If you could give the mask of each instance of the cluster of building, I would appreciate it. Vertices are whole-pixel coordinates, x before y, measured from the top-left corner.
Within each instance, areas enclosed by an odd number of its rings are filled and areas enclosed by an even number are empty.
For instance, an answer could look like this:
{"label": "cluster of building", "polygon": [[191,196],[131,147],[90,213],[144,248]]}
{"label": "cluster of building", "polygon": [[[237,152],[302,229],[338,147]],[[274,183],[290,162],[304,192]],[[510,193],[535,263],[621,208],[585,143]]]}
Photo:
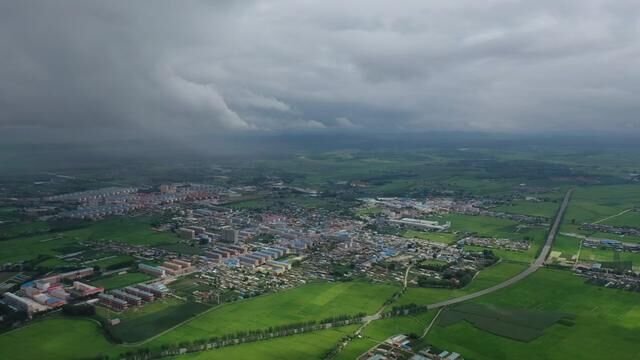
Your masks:
{"label": "cluster of building", "polygon": [[176,203],[209,199],[218,199],[220,195],[220,189],[209,185],[189,184],[179,184],[175,185],[161,185],[159,191],[148,191],[130,187],[124,188],[111,187],[87,191],[53,196],[45,198],[46,201],[79,204],[76,209],[62,212],[59,216],[72,218],[95,219],[113,215],[122,215],[138,209],[159,207]]}
{"label": "cluster of building", "polygon": [[636,252],[640,251],[640,244],[634,243],[623,242],[616,240],[607,239],[585,238],[583,241],[582,246],[589,248],[601,248],[610,249],[618,251]]}
{"label": "cluster of building", "polygon": [[483,247],[488,248],[502,249],[512,251],[527,251],[530,247],[529,241],[519,241],[508,239],[489,238],[469,236],[457,241],[457,245],[470,245]]}
{"label": "cluster of building", "polygon": [[437,231],[441,231],[448,230],[451,226],[451,222],[448,221],[442,224],[437,221],[432,221],[419,219],[407,218],[402,218],[400,219],[389,219],[387,223],[394,225],[400,225],[421,230]]}
{"label": "cluster of building", "polygon": [[160,266],[149,265],[142,263],[138,265],[139,271],[156,277],[177,276],[183,275],[194,271],[195,269],[190,262],[185,261],[178,259],[174,259],[163,262]]}
{"label": "cluster of building", "polygon": [[[11,306],[20,311],[25,311],[30,315],[34,313],[48,310],[60,307],[64,305],[72,299],[80,299],[102,293],[104,289],[83,283],[77,280],[94,274],[92,267],[78,270],[26,282],[20,286],[20,295],[8,292],[3,295],[3,299],[6,304]],[[63,280],[73,281],[71,286],[64,286]]]}
{"label": "cluster of building", "polygon": [[580,266],[576,268],[576,273],[580,276],[587,278],[588,281],[593,284],[605,287],[627,290],[628,291],[640,291],[640,275],[627,272],[621,274],[602,270],[597,268],[583,267]]}
{"label": "cluster of building", "polygon": [[429,348],[422,350],[418,352],[414,352],[412,348],[411,339],[406,335],[401,334],[390,337],[381,344],[377,345],[359,358],[359,360],[397,360],[401,359],[416,360],[464,360],[462,356],[455,352],[444,351],[434,352]]}
{"label": "cluster of building", "polygon": [[580,229],[589,231],[598,232],[603,232],[616,234],[621,235],[640,236],[640,228],[624,227],[601,224],[585,223],[580,226]]}
{"label": "cluster of building", "polygon": [[122,311],[134,306],[139,306],[144,304],[166,296],[169,290],[163,284],[136,284],[138,285],[131,286],[101,294],[98,296],[99,304],[116,311]]}

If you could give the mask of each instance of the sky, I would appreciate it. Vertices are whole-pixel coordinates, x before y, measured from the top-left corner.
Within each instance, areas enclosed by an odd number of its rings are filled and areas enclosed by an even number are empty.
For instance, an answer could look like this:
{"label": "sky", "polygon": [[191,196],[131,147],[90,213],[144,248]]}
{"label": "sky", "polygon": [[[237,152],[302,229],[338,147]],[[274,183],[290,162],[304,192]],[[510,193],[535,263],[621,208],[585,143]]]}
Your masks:
{"label": "sky", "polygon": [[146,136],[181,137],[187,134],[212,135],[239,133],[331,132],[352,133],[376,132],[465,131],[517,133],[640,133],[640,3],[636,0],[514,0],[378,1],[374,0],[208,1],[39,1],[0,1],[0,133],[55,137]]}

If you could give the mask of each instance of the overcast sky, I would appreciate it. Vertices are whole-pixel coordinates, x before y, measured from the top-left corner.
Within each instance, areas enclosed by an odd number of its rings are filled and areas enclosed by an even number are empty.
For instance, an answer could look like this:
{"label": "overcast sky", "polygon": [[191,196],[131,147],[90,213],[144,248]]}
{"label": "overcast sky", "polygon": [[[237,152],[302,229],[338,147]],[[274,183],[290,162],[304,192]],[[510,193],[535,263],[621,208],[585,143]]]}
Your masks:
{"label": "overcast sky", "polygon": [[322,129],[344,131],[406,131],[435,129],[477,131],[538,132],[551,131],[640,132],[640,2],[636,0],[556,0],[334,1],[62,1],[0,1],[0,131],[18,128],[89,133],[128,131],[173,135],[183,132],[218,133],[226,131],[273,132]]}

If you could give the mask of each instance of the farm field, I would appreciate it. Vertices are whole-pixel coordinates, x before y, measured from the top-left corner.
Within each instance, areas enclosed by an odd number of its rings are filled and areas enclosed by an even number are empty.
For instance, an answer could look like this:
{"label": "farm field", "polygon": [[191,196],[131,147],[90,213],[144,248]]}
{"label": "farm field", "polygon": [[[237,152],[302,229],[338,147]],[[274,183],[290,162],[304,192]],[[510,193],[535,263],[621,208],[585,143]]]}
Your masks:
{"label": "farm field", "polygon": [[125,343],[133,343],[142,341],[160,333],[210,308],[208,305],[190,302],[184,302],[176,303],[174,298],[169,300],[160,300],[148,305],[143,306],[139,312],[128,310],[129,314],[125,314],[122,318],[122,322],[110,330],[114,337]]}
{"label": "farm field", "polygon": [[455,243],[459,238],[454,234],[442,232],[430,232],[411,230],[406,230],[402,235],[403,237],[410,238],[414,238],[443,243],[447,244],[451,244]]}
{"label": "farm field", "polygon": [[375,285],[358,281],[342,283],[319,283],[311,284],[274,294],[267,295],[221,306],[205,313],[193,320],[158,338],[153,340],[152,344],[178,343],[186,339],[191,340],[231,333],[241,330],[261,329],[273,326],[311,320],[319,320],[341,314],[355,314],[360,312],[373,313],[399,288],[389,285]]}
{"label": "farm field", "polygon": [[92,358],[100,354],[114,355],[120,352],[119,348],[108,342],[98,324],[90,320],[78,319],[55,318],[39,321],[19,329],[0,335],[0,346],[6,359],[21,360],[42,359],[46,353],[46,359],[57,360],[71,360]]}
{"label": "farm field", "polygon": [[475,277],[471,283],[464,288],[460,289],[417,288],[409,287],[406,291],[394,305],[404,305],[414,303],[420,305],[425,305],[434,303],[451,298],[456,297],[487,288],[510,278],[523,271],[527,266],[526,264],[503,261],[483,270]]}
{"label": "farm field", "polygon": [[527,215],[532,216],[538,216],[552,218],[558,210],[559,202],[538,202],[522,200],[515,201],[510,204],[502,205],[494,208],[491,210],[502,212]]}
{"label": "farm field", "polygon": [[106,289],[115,289],[124,287],[142,282],[153,279],[153,277],[149,275],[143,273],[137,272],[132,272],[120,275],[116,275],[92,281],[91,282],[92,285],[105,288]]}
{"label": "farm field", "polygon": [[546,269],[542,269],[516,285],[474,300],[473,303],[508,308],[520,308],[536,311],[564,312],[575,314],[575,325],[570,327],[557,324],[546,329],[544,335],[528,343],[512,340],[480,330],[467,323],[459,323],[446,328],[436,326],[428,336],[427,341],[435,346],[464,354],[467,358],[478,359],[502,359],[529,358],[532,353],[543,359],[599,359],[603,358],[634,359],[637,353],[637,345],[640,340],[640,330],[638,323],[640,316],[640,294],[585,284],[584,280],[567,271]]}
{"label": "farm field", "polygon": [[219,349],[181,356],[173,359],[176,360],[186,359],[193,360],[224,360],[228,359],[249,360],[255,359],[274,360],[322,359],[324,355],[333,349],[340,339],[353,333],[357,327],[353,326],[348,326],[279,338],[227,347]]}
{"label": "farm field", "polygon": [[54,256],[80,250],[77,244],[83,240],[110,240],[138,244],[153,245],[176,242],[176,236],[171,233],[161,233],[152,231],[148,219],[144,218],[116,218],[93,223],[88,226],[77,229],[53,233],[46,233],[30,236],[15,238],[2,241],[3,250],[0,254],[0,263],[34,259],[41,255]]}
{"label": "farm field", "polygon": [[347,347],[341,352],[336,359],[341,360],[351,360],[355,359],[370,348],[379,343],[394,335],[401,334],[415,334],[420,335],[431,321],[435,315],[437,311],[431,311],[413,315],[402,316],[378,320],[371,322],[365,329],[362,334],[362,338],[358,338],[351,341]]}
{"label": "farm field", "polygon": [[529,342],[543,335],[545,330],[552,325],[556,323],[560,323],[567,326],[573,326],[572,320],[574,315],[567,313],[562,313],[543,311],[534,311],[523,309],[519,309],[499,307],[475,303],[463,303],[448,308],[444,310],[438,319],[437,325],[444,328],[463,322],[471,324],[477,328],[494,334],[500,336],[523,342]]}
{"label": "farm field", "polygon": [[613,250],[607,249],[598,249],[588,248],[582,247],[580,254],[580,261],[599,262],[607,262],[628,261],[632,262],[634,268],[640,267],[640,254],[631,252],[617,252]]}
{"label": "farm field", "polygon": [[[587,222],[594,222],[602,220],[626,210],[631,209],[640,205],[640,184],[630,184],[626,185],[596,186],[577,188],[573,196],[564,221],[565,224],[570,224],[574,222],[580,224]],[[619,226],[624,225],[631,226],[640,219],[637,213],[630,212],[614,218],[607,221],[603,221],[604,224],[615,225]]]}
{"label": "farm field", "polygon": [[561,235],[557,235],[553,247],[553,252],[559,252],[559,257],[563,258],[567,260],[571,260],[573,256],[577,256],[580,247],[581,239],[573,237]]}

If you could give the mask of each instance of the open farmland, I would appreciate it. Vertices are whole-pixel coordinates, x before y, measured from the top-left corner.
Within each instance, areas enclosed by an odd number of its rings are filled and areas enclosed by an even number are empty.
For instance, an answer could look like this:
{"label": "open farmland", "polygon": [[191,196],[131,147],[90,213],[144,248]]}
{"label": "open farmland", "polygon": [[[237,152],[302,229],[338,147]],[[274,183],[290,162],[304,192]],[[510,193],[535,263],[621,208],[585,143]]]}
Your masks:
{"label": "open farmland", "polygon": [[168,305],[163,306],[161,299],[142,308],[149,307],[156,307],[139,314],[126,316],[121,323],[111,329],[111,334],[117,339],[126,343],[132,343],[141,341],[151,337],[184,321],[208,309],[208,305],[198,303],[188,302],[177,304],[172,304],[168,300]]}
{"label": "open farmland", "polygon": [[119,349],[107,341],[98,324],[90,320],[80,319],[71,319],[56,318],[36,322],[25,327],[0,335],[0,346],[4,359],[19,360],[45,359],[58,360],[68,360],[92,358],[100,354],[117,354]]}
{"label": "open farmland", "polygon": [[506,337],[515,340],[527,342],[531,341],[543,335],[545,329],[558,322],[573,318],[571,314],[525,310],[521,309],[510,309],[471,303],[467,303],[448,308],[444,311],[438,319],[438,325],[442,327],[448,327],[463,321],[473,324],[476,328],[490,332],[496,335]]}
{"label": "open farmland", "polygon": [[537,216],[551,218],[554,216],[559,206],[559,202],[545,201],[539,202],[533,201],[520,200],[505,205],[501,205],[491,210],[516,214],[520,214],[532,216]]}
{"label": "open farmland", "polygon": [[543,359],[595,359],[600,358],[635,359],[640,335],[637,324],[640,317],[640,294],[621,290],[609,289],[586,284],[582,278],[577,277],[569,271],[542,269],[518,284],[472,301],[475,303],[507,308],[522,308],[534,311],[563,312],[575,314],[575,325],[569,327],[559,324],[553,325],[546,330],[544,335],[528,343],[513,340],[484,331],[464,322],[444,328],[436,326],[428,336],[427,341],[439,347],[459,352],[472,359],[501,359],[530,358],[531,353]]}
{"label": "open farmland", "polygon": [[2,241],[3,250],[0,254],[0,263],[34,259],[40,255],[49,256],[61,255],[79,250],[78,245],[79,241],[92,240],[104,241],[108,240],[140,245],[153,245],[175,243],[177,238],[173,233],[159,232],[152,231],[148,218],[115,218],[96,222],[86,226],[76,229],[58,232],[51,232],[30,236],[20,237]]}
{"label": "open farmland", "polygon": [[410,238],[414,238],[443,243],[446,244],[452,244],[456,242],[459,238],[455,234],[443,232],[431,232],[411,230],[406,230],[402,235],[403,237]]}
{"label": "open farmland", "polygon": [[635,221],[639,220],[637,213],[629,212],[618,217],[614,217],[608,220],[603,220],[609,217],[619,214],[624,211],[640,206],[640,184],[630,184],[626,185],[582,187],[577,189],[573,195],[572,200],[565,217],[565,224],[592,222],[602,221],[605,224],[620,226],[633,226]]}
{"label": "open farmland", "polygon": [[116,289],[139,283],[149,280],[153,279],[153,277],[149,275],[143,273],[137,272],[133,272],[120,275],[115,275],[104,278],[98,279],[91,282],[92,285],[105,288],[106,289]]}
{"label": "open farmland", "polygon": [[242,330],[262,329],[272,326],[281,325],[310,320],[318,320],[342,314],[355,314],[360,312],[373,313],[399,288],[388,285],[377,285],[361,282],[348,282],[344,283],[315,283],[277,293],[220,306],[205,313],[193,320],[154,340],[153,344],[178,343],[184,340],[192,340],[236,332]]}
{"label": "open farmland", "polygon": [[175,359],[206,360],[224,360],[228,359],[249,360],[258,358],[264,360],[296,360],[301,359],[318,360],[323,359],[326,354],[333,349],[340,339],[351,334],[355,331],[356,325],[337,328],[296,335],[227,347],[219,349],[181,356]]}

